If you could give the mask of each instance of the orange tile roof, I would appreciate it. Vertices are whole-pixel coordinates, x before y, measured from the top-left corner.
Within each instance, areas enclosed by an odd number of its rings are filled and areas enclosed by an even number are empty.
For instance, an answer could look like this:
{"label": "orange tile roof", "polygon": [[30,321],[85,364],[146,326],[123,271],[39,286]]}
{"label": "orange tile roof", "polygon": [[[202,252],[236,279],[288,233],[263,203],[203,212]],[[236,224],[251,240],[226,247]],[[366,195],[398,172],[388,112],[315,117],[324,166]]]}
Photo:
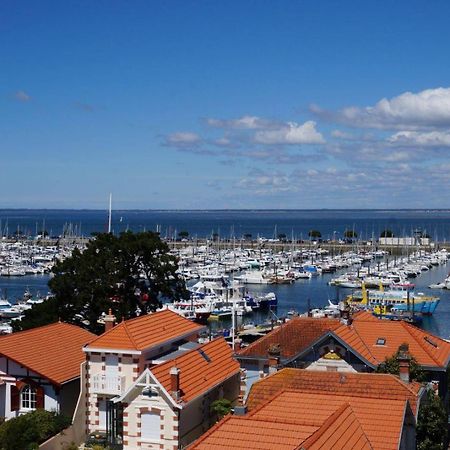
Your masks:
{"label": "orange tile roof", "polygon": [[264,403],[278,393],[284,390],[298,390],[320,393],[332,393],[356,396],[373,396],[383,399],[408,400],[414,413],[416,413],[418,400],[422,393],[422,385],[416,382],[404,383],[396,376],[389,374],[361,373],[347,373],[312,371],[302,369],[286,368],[254,383],[251,388],[247,400],[247,406],[250,411]]}
{"label": "orange tile roof", "polygon": [[140,351],[178,337],[201,331],[204,327],[194,323],[169,310],[164,310],[125,321],[120,323],[91,342],[86,349],[102,349],[135,350]]}
{"label": "orange tile roof", "polygon": [[238,357],[267,357],[268,349],[271,344],[280,344],[282,358],[291,358],[305,349],[313,342],[322,336],[328,331],[338,329],[341,325],[337,319],[296,317],[262,337],[247,347],[238,352]]}
{"label": "orange tile roof", "polygon": [[86,359],[82,347],[97,336],[77,326],[63,323],[52,324],[0,337],[0,354],[10,359],[48,379],[55,384],[59,385],[65,382],[80,376],[80,364]]}
{"label": "orange tile roof", "polygon": [[153,367],[150,370],[169,393],[171,388],[170,375],[170,369],[176,366],[180,371],[180,378],[181,400],[187,402],[193,399],[229,378],[233,375],[240,372],[240,364],[233,358],[231,348],[223,338],[218,338],[197,348],[187,352],[179,357]]}
{"label": "orange tile roof", "polygon": [[394,400],[360,396],[341,395],[326,393],[315,393],[295,391],[285,391],[275,396],[272,400],[253,411],[251,417],[269,421],[272,420],[289,423],[298,423],[303,425],[320,423],[321,425],[344,404],[349,404],[371,444],[373,448],[390,450],[398,447],[404,420],[406,401],[402,400]]}
{"label": "orange tile roof", "polygon": [[300,445],[302,450],[326,450],[330,449],[337,450],[369,450],[373,449],[361,425],[349,404],[348,403],[343,405],[325,421],[321,427]]}
{"label": "orange tile roof", "polygon": [[239,417],[229,415],[213,427],[198,440],[188,448],[194,450],[221,450],[225,449],[242,450],[293,450],[320,427],[316,425],[301,425],[297,423],[281,423],[271,420],[262,420],[249,417]]}
{"label": "orange tile roof", "polygon": [[406,402],[399,400],[394,400],[301,392],[284,391],[244,417],[228,416],[205,434],[188,448],[198,450],[241,449],[264,450],[275,449],[279,450],[320,449],[365,449],[387,450],[398,448],[403,425]]}
{"label": "orange tile roof", "polygon": [[[333,331],[335,335],[339,337],[369,362],[374,365],[378,365],[384,361],[386,357],[392,356],[398,349],[401,344],[408,343],[410,352],[421,366],[432,367],[446,368],[449,362],[450,356],[450,343],[403,321],[365,320],[361,317],[348,326],[342,325]],[[385,345],[376,345],[378,338],[385,338]]]}

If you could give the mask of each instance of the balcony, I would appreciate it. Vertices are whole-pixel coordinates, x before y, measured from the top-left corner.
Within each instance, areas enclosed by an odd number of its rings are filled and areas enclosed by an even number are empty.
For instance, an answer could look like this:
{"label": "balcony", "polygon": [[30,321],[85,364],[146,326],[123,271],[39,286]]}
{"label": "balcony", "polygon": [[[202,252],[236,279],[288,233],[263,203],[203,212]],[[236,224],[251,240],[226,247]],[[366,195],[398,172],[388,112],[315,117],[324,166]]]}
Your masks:
{"label": "balcony", "polygon": [[93,376],[92,383],[92,392],[98,394],[120,395],[124,390],[125,377],[121,376],[115,376],[100,374]]}

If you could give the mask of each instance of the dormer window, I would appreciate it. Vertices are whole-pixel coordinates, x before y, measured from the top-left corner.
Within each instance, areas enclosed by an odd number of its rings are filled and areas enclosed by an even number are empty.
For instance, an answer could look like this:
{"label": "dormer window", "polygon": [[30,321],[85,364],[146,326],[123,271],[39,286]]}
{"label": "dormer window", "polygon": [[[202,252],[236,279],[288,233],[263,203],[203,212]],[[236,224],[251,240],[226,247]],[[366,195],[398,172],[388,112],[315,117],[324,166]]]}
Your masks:
{"label": "dormer window", "polygon": [[378,339],[377,337],[376,345],[383,346],[386,344],[386,338],[383,338],[379,337]]}

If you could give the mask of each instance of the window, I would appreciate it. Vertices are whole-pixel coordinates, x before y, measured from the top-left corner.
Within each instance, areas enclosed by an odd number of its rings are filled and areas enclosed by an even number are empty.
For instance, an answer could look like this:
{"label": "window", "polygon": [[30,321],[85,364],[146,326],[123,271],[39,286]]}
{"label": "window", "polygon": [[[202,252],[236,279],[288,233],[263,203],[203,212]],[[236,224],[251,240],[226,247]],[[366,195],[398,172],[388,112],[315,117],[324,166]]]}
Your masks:
{"label": "window", "polygon": [[378,338],[376,342],[376,345],[379,345],[384,346],[386,342],[386,339],[384,338]]}
{"label": "window", "polygon": [[141,414],[141,436],[143,440],[155,441],[159,441],[161,437],[160,418],[159,413],[146,412]]}
{"label": "window", "polygon": [[25,385],[22,390],[21,393],[21,405],[22,409],[36,409],[37,405],[36,394],[36,389],[33,388],[29,385]]}

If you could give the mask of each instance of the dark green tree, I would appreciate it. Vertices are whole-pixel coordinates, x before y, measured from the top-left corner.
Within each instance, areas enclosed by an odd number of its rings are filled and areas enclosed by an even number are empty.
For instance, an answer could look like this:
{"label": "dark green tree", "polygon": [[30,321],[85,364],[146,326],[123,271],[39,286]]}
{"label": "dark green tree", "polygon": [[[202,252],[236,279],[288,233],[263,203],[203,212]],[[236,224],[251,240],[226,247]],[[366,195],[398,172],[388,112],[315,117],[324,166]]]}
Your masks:
{"label": "dark green tree", "polygon": [[150,232],[138,233],[126,232],[116,236],[106,233],[95,235],[83,252],[75,249],[70,257],[56,264],[53,269],[54,276],[48,284],[55,297],[25,312],[25,317],[20,321],[15,321],[15,329],[25,329],[53,322],[58,319],[81,326],[95,333],[103,332],[103,325],[98,322],[99,316],[110,309],[118,319],[136,317],[156,310],[160,305],[163,298],[174,300],[186,298],[187,294],[184,282],[176,272],[178,267],[176,258],[170,254],[168,245],[160,239],[156,233]]}
{"label": "dark green tree", "polygon": [[350,239],[357,238],[358,234],[353,230],[345,230],[344,235],[344,237]]}
{"label": "dark green tree", "polygon": [[279,240],[283,242],[285,242],[287,238],[286,234],[282,233],[278,234],[278,240]]}
{"label": "dark green tree", "polygon": [[213,414],[217,415],[218,420],[222,419],[223,417],[231,412],[232,406],[231,402],[228,399],[222,398],[212,402],[211,405],[210,409]]}
{"label": "dark green tree", "polygon": [[308,236],[312,238],[321,238],[321,236],[322,236],[320,231],[316,230],[313,229],[308,232]]}
{"label": "dark green tree", "polygon": [[417,424],[417,450],[444,450],[448,432],[447,429],[447,414],[442,400],[436,395],[432,389],[428,389],[425,400],[420,405]]}
{"label": "dark green tree", "polygon": [[178,233],[178,237],[182,239],[187,239],[189,235],[189,232],[183,230]]}
{"label": "dark green tree", "polygon": [[5,422],[0,425],[0,448],[3,450],[33,450],[38,448],[39,444],[43,442],[52,436],[58,433],[70,425],[71,420],[54,412],[47,411],[39,408],[38,410],[13,418]]}
{"label": "dark green tree", "polygon": [[[400,369],[398,360],[399,356],[402,351],[408,351],[408,344],[402,344],[399,348],[391,357],[387,357],[384,362],[377,367],[376,372],[381,373],[387,373],[397,375],[399,375],[399,371]],[[410,379],[411,381],[415,380],[420,382],[425,380],[425,374],[423,370],[416,360],[413,356],[409,355],[410,359],[409,367]]]}
{"label": "dark green tree", "polygon": [[394,233],[390,229],[386,229],[381,232],[380,237],[385,238],[389,238],[394,237]]}

